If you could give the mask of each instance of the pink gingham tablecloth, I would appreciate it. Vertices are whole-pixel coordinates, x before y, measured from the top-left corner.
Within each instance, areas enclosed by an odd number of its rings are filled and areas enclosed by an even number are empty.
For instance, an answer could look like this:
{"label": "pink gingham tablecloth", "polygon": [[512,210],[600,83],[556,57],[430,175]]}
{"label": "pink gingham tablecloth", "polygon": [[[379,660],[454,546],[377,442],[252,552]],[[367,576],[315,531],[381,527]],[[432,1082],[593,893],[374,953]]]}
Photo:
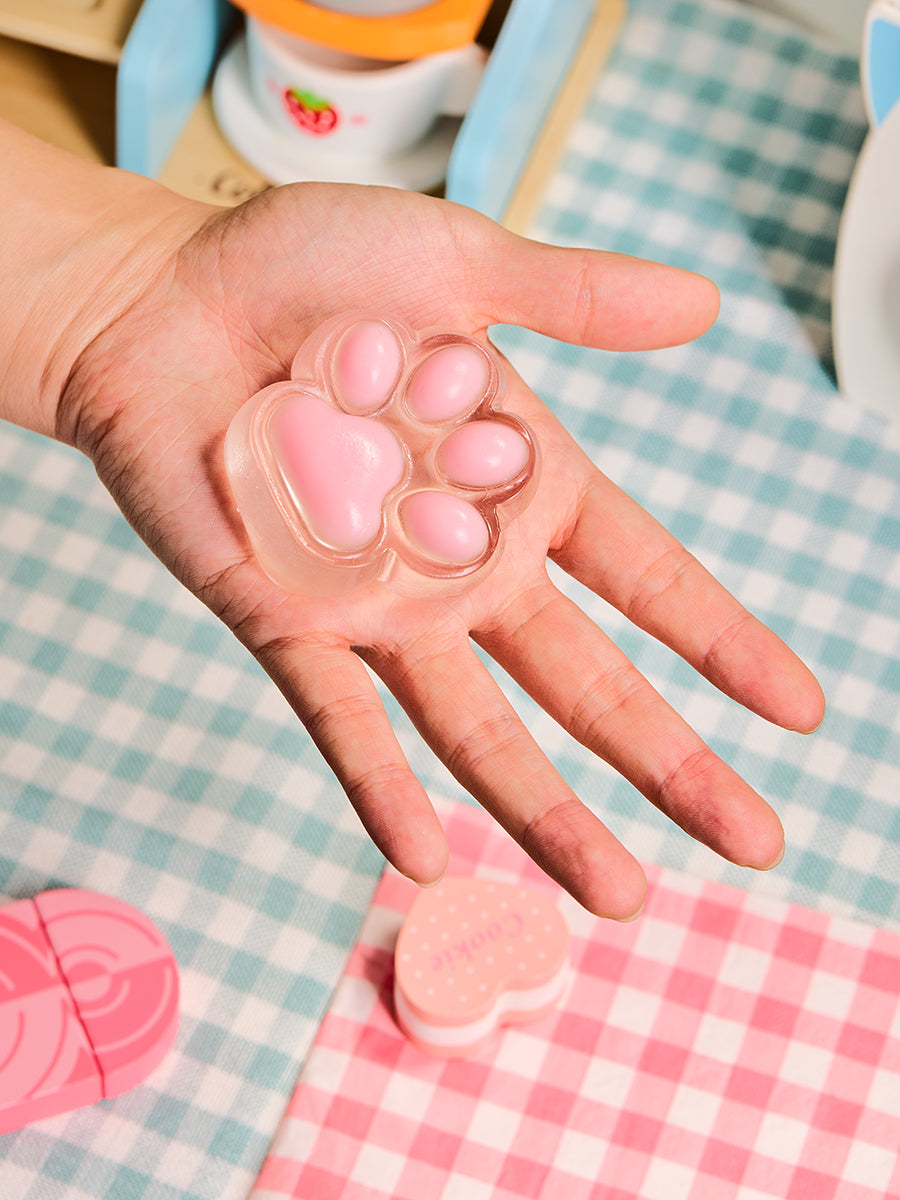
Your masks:
{"label": "pink gingham tablecloth", "polygon": [[444,814],[455,872],[551,889],[571,923],[575,980],[560,1010],[532,1025],[508,1029],[476,1060],[442,1061],[425,1056],[406,1041],[394,1022],[391,997],[393,944],[416,889],[391,871],[386,873],[251,1200],[638,1200],[879,1200],[900,1195],[900,939],[894,934],[665,869],[653,869],[645,912],[634,924],[622,925],[589,917],[549,883],[499,828],[470,806],[459,803]]}

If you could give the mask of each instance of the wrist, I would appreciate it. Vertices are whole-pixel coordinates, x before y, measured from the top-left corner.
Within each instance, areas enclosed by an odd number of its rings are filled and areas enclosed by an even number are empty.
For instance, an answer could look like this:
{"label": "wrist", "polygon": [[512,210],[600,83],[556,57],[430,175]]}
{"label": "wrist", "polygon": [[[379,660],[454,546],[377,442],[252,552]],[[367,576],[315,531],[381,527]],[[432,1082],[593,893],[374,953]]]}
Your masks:
{"label": "wrist", "polygon": [[59,402],[74,366],[98,334],[136,302],[144,289],[172,263],[176,252],[210,211],[206,206],[187,201],[146,178],[81,160],[0,122],[0,154],[7,168],[0,182],[0,209],[3,213],[0,256],[0,416],[19,425],[70,442],[76,435]]}

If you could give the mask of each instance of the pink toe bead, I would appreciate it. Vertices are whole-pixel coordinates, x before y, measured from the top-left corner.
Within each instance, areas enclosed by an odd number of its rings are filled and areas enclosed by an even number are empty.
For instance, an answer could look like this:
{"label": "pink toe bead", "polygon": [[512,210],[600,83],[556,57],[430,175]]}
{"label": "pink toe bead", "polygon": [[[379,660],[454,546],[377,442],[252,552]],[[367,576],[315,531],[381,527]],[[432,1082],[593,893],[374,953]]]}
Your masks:
{"label": "pink toe bead", "polygon": [[465,500],[448,493],[436,491],[424,491],[409,495],[401,505],[401,519],[412,542],[428,557],[449,565],[465,565],[475,562],[486,552],[489,542],[489,531],[484,519],[475,507]]}
{"label": "pink toe bead", "polygon": [[430,422],[444,421],[458,417],[472,410],[484,395],[489,381],[489,367],[485,355],[472,345],[464,343],[442,347],[429,356],[415,373],[408,388],[407,405],[414,416],[423,421]]}
{"label": "pink toe bead", "polygon": [[437,453],[437,466],[449,481],[470,487],[495,487],[515,479],[525,468],[529,459],[529,446],[522,434],[505,422],[481,420],[470,422],[459,427],[444,440]]}
{"label": "pink toe bead", "polygon": [[333,380],[344,407],[352,412],[369,413],[378,409],[386,402],[396,384],[402,365],[402,350],[397,337],[387,325],[379,321],[365,320],[352,325],[342,337],[336,348],[333,366]]}

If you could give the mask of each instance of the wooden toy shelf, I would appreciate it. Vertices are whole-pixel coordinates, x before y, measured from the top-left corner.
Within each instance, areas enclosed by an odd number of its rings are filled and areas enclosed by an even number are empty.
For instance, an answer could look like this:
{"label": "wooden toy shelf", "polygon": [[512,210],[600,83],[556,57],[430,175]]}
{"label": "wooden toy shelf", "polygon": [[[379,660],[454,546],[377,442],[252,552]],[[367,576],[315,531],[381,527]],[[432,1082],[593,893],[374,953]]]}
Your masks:
{"label": "wooden toy shelf", "polygon": [[141,0],[3,0],[0,4],[0,34],[28,43],[52,48],[95,61],[114,64],[118,62],[121,51],[141,4]]}
{"label": "wooden toy shelf", "polygon": [[[49,142],[93,160],[113,164],[115,158],[116,69],[128,35],[141,4],[140,0],[69,0],[0,0],[0,115]],[[220,134],[206,93],[196,106],[158,177],[162,183],[187,196],[217,204],[237,204],[269,186],[265,180],[238,156]]]}
{"label": "wooden toy shelf", "polygon": [[[486,80],[457,141],[459,169],[448,172],[448,195],[504,220],[513,229],[524,230],[565,141],[568,126],[581,109],[617,35],[625,13],[625,0],[572,0],[572,8],[553,10],[551,0],[516,0],[507,5],[501,1],[489,15],[509,44],[500,79]],[[117,100],[121,124],[122,96],[117,91],[138,24],[148,13],[141,0],[0,0],[0,116],[59,146],[97,161],[123,164],[116,138]],[[270,183],[233,150],[217,127],[209,91],[200,84],[184,106],[186,116],[156,169],[146,170],[167,186],[187,196],[219,205],[234,205],[267,188]],[[571,27],[553,50],[553,35],[562,12],[578,13],[579,27],[570,16]],[[535,79],[556,76],[557,89],[535,102]],[[548,71],[535,70],[536,56],[557,54]],[[517,150],[513,144],[523,129],[530,132],[531,144]],[[505,176],[513,185],[504,196],[496,191],[496,178]],[[492,60],[501,54],[500,40],[490,43]],[[220,0],[203,0],[206,6],[227,10]],[[516,162],[504,161],[511,153],[520,155]],[[164,0],[154,0],[157,17]],[[501,125],[495,116],[508,109]]]}

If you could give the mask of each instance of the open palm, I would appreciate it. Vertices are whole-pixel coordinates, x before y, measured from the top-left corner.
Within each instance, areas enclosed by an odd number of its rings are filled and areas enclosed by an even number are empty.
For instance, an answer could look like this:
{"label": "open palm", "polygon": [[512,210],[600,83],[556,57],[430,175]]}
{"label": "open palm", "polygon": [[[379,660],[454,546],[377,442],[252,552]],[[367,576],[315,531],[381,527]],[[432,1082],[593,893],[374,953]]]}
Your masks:
{"label": "open palm", "polygon": [[474,640],[530,692],[573,736],[608,761],[683,828],[734,862],[764,868],[776,862],[783,846],[779,820],[760,797],[710,751],[613,644],[547,577],[547,555],[676,651],[730,696],[769,719],[793,729],[810,730],[821,720],[822,692],[795,655],[729,596],[676,541],[601,474],[510,367],[506,408],[520,415],[536,433],[544,459],[538,489],[493,573],[462,596],[447,600],[403,598],[377,582],[335,602],[294,595],[274,585],[258,566],[229,495],[221,447],[233,414],[257,389],[285,376],[302,340],[327,318],[356,309],[380,310],[418,328],[437,326],[484,339],[491,323],[518,323],[564,340],[613,349],[649,348],[684,341],[704,331],[717,311],[716,289],[701,277],[617,256],[547,247],[516,238],[471,211],[414,194],[327,185],[298,185],[269,192],[227,213],[185,202],[180,235],[160,254],[138,297],[82,354],[62,399],[61,432],[87,452],[124,512],[161,560],[236,632],[282,690],[335,772],[373,839],[399,870],[423,884],[438,879],[446,864],[445,840],[426,794],[406,763],[365,664],[382,678],[451,772],[547,871],[592,911],[624,920],[640,908],[645,883],[639,865],[567,786],[527,731],[472,646]]}

